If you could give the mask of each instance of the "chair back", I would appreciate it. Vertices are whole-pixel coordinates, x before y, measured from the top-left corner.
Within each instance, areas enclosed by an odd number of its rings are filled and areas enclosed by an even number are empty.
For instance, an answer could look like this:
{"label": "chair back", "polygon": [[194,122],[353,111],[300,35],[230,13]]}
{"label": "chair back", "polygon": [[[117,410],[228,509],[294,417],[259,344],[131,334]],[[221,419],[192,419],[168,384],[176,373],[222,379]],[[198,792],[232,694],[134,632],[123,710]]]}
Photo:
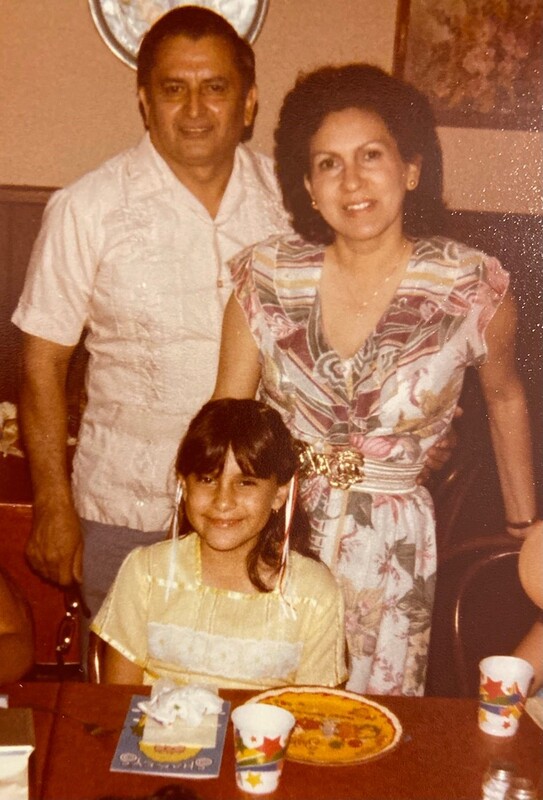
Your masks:
{"label": "chair back", "polygon": [[92,631],[89,634],[89,639],[87,659],[87,667],[88,679],[91,683],[95,683],[99,684],[104,682],[104,670],[105,642]]}
{"label": "chair back", "polygon": [[524,593],[518,577],[518,555],[522,541],[505,534],[482,536],[463,542],[449,552],[438,565],[436,596],[429,660],[427,694],[451,696],[477,696],[479,685],[478,662],[487,655],[509,655],[528,631],[537,615],[537,608]]}

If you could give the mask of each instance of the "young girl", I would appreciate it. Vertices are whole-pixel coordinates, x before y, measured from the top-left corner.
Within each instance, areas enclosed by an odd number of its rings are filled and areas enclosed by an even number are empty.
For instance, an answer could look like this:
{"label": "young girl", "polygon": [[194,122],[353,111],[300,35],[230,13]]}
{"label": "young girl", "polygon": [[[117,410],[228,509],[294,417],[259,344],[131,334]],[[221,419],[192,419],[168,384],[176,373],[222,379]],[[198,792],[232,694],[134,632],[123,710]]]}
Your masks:
{"label": "young girl", "polygon": [[285,518],[285,503],[292,507],[292,481],[297,463],[292,440],[278,413],[257,401],[225,399],[207,403],[193,420],[179,450],[176,465],[182,497],[181,538],[177,538],[177,518],[173,519],[173,539],[133,551],[125,561],[91,629],[108,643],[105,664],[105,681],[120,683],[150,683],[159,677],[169,677],[181,683],[203,683],[220,687],[256,689],[291,684],[317,684],[335,687],[345,679],[343,611],[341,593],[326,566],[293,550],[303,550],[301,531],[295,525],[288,536],[289,520]]}

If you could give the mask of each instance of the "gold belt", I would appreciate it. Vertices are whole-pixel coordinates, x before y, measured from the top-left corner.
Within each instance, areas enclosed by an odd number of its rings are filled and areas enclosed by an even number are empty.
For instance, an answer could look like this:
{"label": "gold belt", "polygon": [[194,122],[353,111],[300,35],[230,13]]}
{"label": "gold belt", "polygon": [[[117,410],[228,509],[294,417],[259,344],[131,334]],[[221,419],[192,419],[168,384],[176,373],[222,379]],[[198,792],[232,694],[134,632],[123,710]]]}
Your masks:
{"label": "gold belt", "polygon": [[364,456],[359,452],[349,448],[343,448],[327,453],[316,452],[313,446],[308,443],[297,440],[295,444],[299,463],[299,474],[303,479],[320,475],[326,477],[329,483],[333,488],[348,489],[354,484],[361,482],[364,477]]}

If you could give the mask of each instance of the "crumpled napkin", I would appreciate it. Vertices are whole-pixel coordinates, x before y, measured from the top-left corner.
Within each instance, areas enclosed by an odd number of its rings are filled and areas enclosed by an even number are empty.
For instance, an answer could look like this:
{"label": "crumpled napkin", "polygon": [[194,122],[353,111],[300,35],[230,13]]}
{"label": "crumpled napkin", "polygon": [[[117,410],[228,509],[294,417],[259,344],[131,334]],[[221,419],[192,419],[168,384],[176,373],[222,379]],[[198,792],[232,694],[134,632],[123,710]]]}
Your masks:
{"label": "crumpled napkin", "polygon": [[217,694],[203,687],[194,685],[180,686],[168,679],[160,679],[154,684],[150,700],[138,702],[138,708],[151,718],[163,725],[172,725],[176,719],[182,719],[190,726],[196,726],[200,725],[205,714],[217,714],[221,711],[223,702]]}

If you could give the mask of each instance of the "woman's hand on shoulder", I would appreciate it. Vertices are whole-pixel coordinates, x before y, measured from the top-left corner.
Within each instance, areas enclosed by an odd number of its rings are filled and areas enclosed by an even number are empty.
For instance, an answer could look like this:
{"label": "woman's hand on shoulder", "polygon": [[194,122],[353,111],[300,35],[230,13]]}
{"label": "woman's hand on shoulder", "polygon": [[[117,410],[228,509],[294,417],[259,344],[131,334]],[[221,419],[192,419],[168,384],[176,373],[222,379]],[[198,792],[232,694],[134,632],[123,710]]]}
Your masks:
{"label": "woman's hand on shoulder", "polygon": [[[444,436],[433,445],[427,453],[424,466],[417,479],[418,485],[424,485],[431,479],[433,474],[441,471],[450,460],[458,444],[458,435],[456,430],[453,425]],[[455,420],[463,415],[463,409],[459,406],[457,406],[454,413]]]}

